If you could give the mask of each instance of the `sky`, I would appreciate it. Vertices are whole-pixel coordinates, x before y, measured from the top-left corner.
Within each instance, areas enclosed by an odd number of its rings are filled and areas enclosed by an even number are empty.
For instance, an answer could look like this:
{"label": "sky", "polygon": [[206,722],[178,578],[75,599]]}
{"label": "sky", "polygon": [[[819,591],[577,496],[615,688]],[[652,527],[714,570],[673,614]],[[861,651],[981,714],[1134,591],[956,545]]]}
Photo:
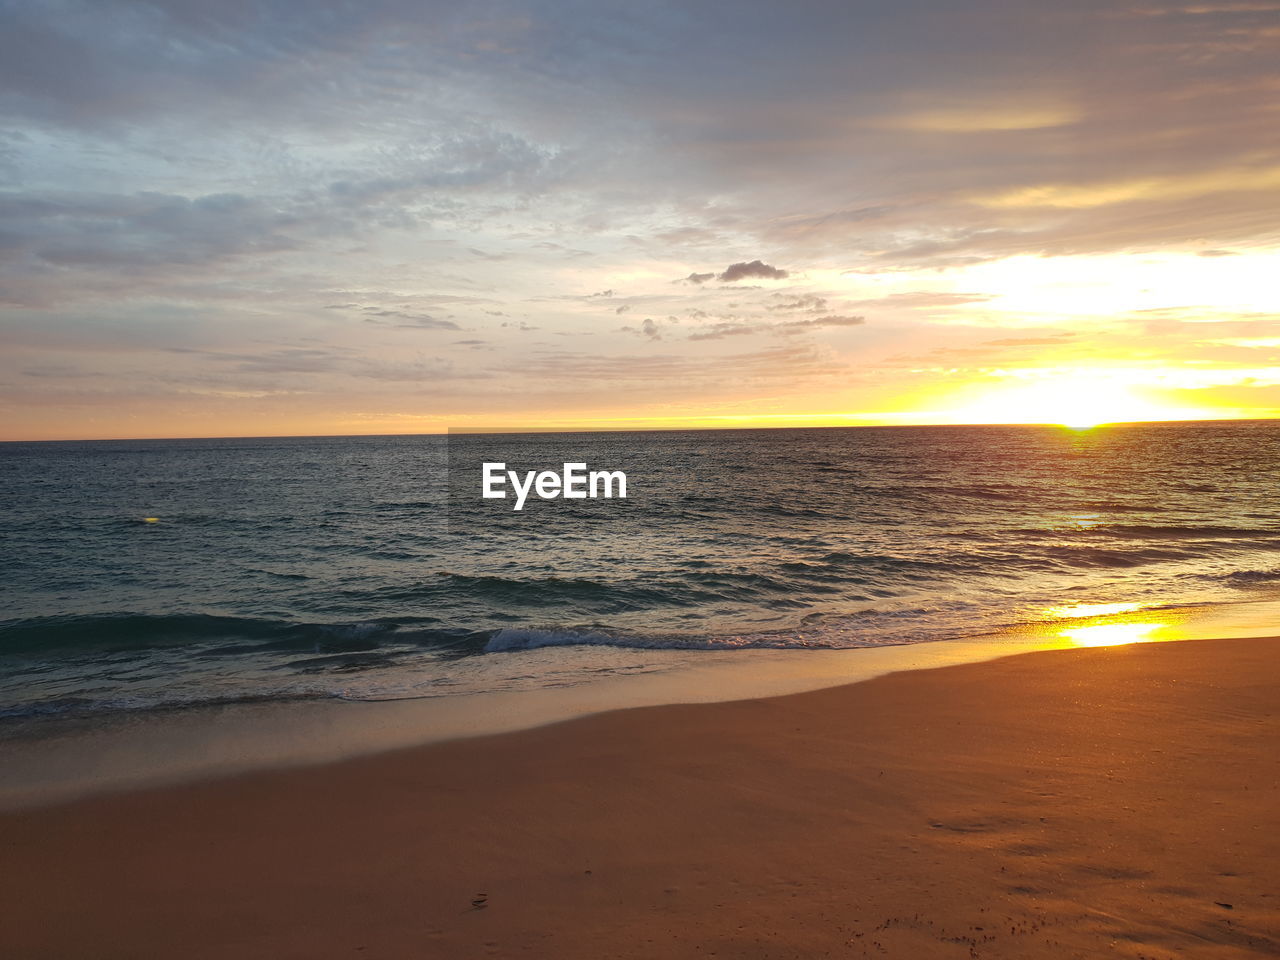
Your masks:
{"label": "sky", "polygon": [[720,426],[1129,420],[1280,416],[1280,3],[1058,0],[701,2],[208,0],[0,0],[0,439],[415,433],[455,428]]}

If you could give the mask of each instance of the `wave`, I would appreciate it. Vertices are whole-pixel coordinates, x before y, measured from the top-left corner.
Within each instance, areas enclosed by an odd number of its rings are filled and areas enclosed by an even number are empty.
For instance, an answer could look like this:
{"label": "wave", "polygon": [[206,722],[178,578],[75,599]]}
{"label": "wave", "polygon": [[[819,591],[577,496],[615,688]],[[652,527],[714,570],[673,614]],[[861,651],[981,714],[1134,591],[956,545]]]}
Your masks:
{"label": "wave", "polygon": [[381,622],[313,623],[204,614],[153,615],[129,613],[40,617],[0,622],[0,654],[40,653],[60,649],[107,651],[137,650],[198,642],[229,641],[248,645],[223,647],[221,652],[232,653],[268,648],[347,652],[373,649],[381,637],[395,629],[395,625]]}
{"label": "wave", "polygon": [[1211,579],[1219,579],[1233,584],[1246,585],[1257,583],[1267,583],[1280,580],[1280,569],[1270,569],[1266,570],[1239,570],[1217,575],[1211,575]]}
{"label": "wave", "polygon": [[793,632],[774,632],[720,636],[608,634],[594,631],[524,627],[500,629],[493,634],[482,650],[486,654],[526,651],[552,647],[603,646],[637,649],[679,651],[723,651],[761,649],[828,649],[888,645],[888,642],[861,642],[847,638],[825,640]]}

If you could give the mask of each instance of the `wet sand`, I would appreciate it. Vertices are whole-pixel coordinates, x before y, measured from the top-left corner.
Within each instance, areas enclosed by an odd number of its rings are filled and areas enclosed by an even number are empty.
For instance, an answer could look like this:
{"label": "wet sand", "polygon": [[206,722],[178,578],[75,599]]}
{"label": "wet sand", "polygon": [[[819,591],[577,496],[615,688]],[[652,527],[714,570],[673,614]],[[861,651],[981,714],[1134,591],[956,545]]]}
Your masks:
{"label": "wet sand", "polygon": [[96,798],[0,816],[0,956],[27,958],[404,958],[937,957],[1271,957],[1280,954],[1280,640],[1236,639],[1051,651],[882,677],[863,683],[771,699],[625,710],[516,733],[430,745],[334,764]]}

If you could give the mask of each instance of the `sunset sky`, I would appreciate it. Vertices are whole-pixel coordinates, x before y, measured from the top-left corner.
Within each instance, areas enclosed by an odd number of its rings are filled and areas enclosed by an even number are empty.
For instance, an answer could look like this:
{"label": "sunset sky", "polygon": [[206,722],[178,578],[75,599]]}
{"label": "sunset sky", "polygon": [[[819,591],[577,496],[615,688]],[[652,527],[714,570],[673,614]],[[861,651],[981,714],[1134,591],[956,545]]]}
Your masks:
{"label": "sunset sky", "polygon": [[431,432],[463,426],[707,426],[1116,420],[1280,416],[1280,2],[992,2],[665,3],[168,0],[0,0],[0,439]]}

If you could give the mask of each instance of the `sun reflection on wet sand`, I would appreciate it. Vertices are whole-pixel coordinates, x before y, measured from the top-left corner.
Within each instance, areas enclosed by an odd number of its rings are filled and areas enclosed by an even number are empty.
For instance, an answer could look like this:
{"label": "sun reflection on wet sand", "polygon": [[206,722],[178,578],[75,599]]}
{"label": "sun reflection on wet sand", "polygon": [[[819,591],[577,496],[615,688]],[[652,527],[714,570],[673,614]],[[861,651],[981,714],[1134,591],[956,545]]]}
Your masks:
{"label": "sun reflection on wet sand", "polygon": [[1119,622],[1097,624],[1060,630],[1061,635],[1080,647],[1101,647],[1153,641],[1157,638],[1151,635],[1165,625],[1153,622]]}
{"label": "sun reflection on wet sand", "polygon": [[1280,635],[1280,598],[1222,605],[1207,604],[1176,607],[1150,606],[1141,602],[1075,602],[1042,607],[1039,621],[1014,627],[998,635],[1031,643],[1026,649],[1053,649],[1122,646],[1131,644],[1221,638],[1266,637]]}
{"label": "sun reflection on wet sand", "polygon": [[1068,646],[1089,647],[1103,647],[1181,638],[1182,634],[1177,628],[1186,618],[1188,611],[1171,609],[1151,609],[1139,602],[1073,603],[1046,607],[1043,612],[1049,622],[1044,625],[1043,631]]}

